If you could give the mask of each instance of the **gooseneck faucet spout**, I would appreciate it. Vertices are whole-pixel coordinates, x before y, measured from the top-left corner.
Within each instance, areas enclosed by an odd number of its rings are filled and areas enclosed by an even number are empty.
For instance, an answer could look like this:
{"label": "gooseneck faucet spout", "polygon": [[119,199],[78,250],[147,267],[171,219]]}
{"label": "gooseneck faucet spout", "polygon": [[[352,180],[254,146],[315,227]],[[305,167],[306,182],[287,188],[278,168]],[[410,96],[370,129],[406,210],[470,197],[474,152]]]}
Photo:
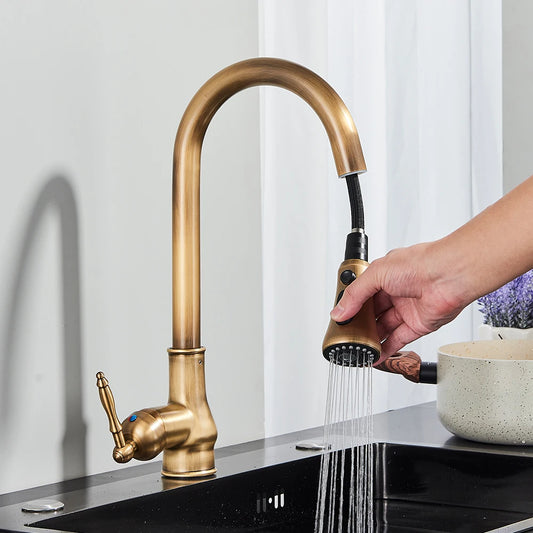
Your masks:
{"label": "gooseneck faucet spout", "polygon": [[173,203],[173,342],[175,348],[187,349],[200,345],[200,248],[199,244],[200,192],[200,161],[203,138],[211,119],[222,104],[234,94],[249,87],[263,85],[277,86],[291,91],[299,96],[313,108],[323,123],[329,138],[337,170],[339,176],[366,171],[366,167],[356,128],[349,112],[338,94],[320,77],[306,68],[288,61],[269,58],[258,58],[240,62],[221,71],[204,84],[195,95],[184,113],[177,133],[174,150]]}
{"label": "gooseneck faucet spout", "polygon": [[326,129],[339,177],[364,172],[366,167],[356,127],[344,103],[334,90],[319,76],[303,66],[285,60],[270,58],[255,58],[236,63],[217,73],[202,86],[193,98],[185,111],[178,129],[174,148],[173,171],[173,346],[168,349],[170,370],[169,401],[167,406],[138,411],[125,420],[120,428],[108,382],[101,373],[97,376],[102,399],[116,443],[115,459],[124,462],[130,458],[149,459],[163,450],[163,475],[178,477],[206,476],[214,473],[214,445],[216,438],[216,428],[205,395],[204,352],[200,338],[200,169],[202,143],[211,119],[226,100],[238,92],[252,86],[267,85],[282,87],[298,95],[314,109]]}

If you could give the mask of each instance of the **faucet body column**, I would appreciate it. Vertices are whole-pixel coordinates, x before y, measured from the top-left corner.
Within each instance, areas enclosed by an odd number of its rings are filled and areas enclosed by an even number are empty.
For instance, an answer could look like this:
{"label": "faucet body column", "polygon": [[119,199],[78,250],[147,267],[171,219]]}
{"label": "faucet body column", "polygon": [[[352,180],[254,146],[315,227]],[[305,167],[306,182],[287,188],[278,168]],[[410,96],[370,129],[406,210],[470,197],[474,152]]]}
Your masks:
{"label": "faucet body column", "polygon": [[195,477],[211,475],[216,472],[214,456],[214,446],[217,436],[217,429],[207,401],[205,385],[205,348],[200,348],[196,350],[181,350],[169,349],[169,404],[180,405],[184,406],[191,415],[190,431],[184,441],[173,447],[168,447],[164,450],[162,471],[163,475],[171,477]]}

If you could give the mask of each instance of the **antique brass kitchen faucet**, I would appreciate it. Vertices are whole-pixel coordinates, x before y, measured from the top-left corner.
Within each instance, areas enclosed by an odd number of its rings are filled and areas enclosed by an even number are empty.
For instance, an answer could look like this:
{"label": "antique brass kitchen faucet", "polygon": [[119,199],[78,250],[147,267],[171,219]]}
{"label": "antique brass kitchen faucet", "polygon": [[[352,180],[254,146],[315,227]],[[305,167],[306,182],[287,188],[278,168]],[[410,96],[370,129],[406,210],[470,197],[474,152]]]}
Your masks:
{"label": "antique brass kitchen faucet", "polygon": [[255,58],[236,63],[217,73],[200,88],[186,109],[177,132],[173,160],[173,343],[169,350],[169,398],[166,406],[136,411],[120,425],[108,381],[100,371],[97,375],[97,384],[104,409],[108,416],[115,443],[113,457],[118,462],[126,462],[133,458],[144,460],[151,459],[163,450],[162,475],[173,477],[197,477],[215,474],[214,447],[217,431],[206,397],[204,366],[205,348],[201,346],[200,335],[200,165],[202,144],[209,123],[222,104],[234,94],[249,87],[263,85],[274,85],[291,91],[306,101],[319,116],[327,132],[339,177],[364,172],[366,167],[356,128],[349,112],[338,94],[320,77],[303,66],[285,60],[270,58]]}

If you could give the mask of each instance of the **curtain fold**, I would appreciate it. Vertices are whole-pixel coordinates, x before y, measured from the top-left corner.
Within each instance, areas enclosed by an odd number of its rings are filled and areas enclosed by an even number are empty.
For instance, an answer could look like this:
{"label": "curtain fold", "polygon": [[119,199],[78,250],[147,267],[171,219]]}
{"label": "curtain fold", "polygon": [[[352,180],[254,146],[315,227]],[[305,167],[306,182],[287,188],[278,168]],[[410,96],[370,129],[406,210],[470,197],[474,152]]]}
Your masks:
{"label": "curtain fold", "polygon": [[[472,78],[483,66],[474,52],[481,50],[488,35],[481,36],[471,15],[479,6],[474,2],[435,0],[429,3],[413,0],[292,0],[287,2],[263,1],[260,8],[263,54],[291,59],[317,71],[337,90],[351,111],[359,132],[369,171],[361,177],[371,261],[393,248],[442,237],[472,217],[478,210],[496,199],[501,189],[501,172],[483,176],[481,187],[479,175],[472,171],[484,147],[482,138],[472,139],[472,98],[482,93],[488,100],[480,106],[497,105],[497,94],[487,93],[487,84],[473,83]],[[349,209],[345,185],[336,178],[326,138],[316,117],[296,101],[263,89],[262,93],[263,221],[266,436],[322,424],[327,368],[320,349],[334,295],[336,271],[343,257],[345,235],[349,230]],[[411,384],[399,377],[374,372],[374,406],[376,412],[435,399],[435,387]],[[435,360],[438,346],[446,343],[471,339],[474,335],[475,310],[468,308],[454,322],[409,346],[427,360]],[[486,190],[481,201],[471,191]],[[497,2],[491,2],[491,9],[497,13]],[[490,24],[499,24],[497,14]],[[498,77],[498,68],[490,73]]]}

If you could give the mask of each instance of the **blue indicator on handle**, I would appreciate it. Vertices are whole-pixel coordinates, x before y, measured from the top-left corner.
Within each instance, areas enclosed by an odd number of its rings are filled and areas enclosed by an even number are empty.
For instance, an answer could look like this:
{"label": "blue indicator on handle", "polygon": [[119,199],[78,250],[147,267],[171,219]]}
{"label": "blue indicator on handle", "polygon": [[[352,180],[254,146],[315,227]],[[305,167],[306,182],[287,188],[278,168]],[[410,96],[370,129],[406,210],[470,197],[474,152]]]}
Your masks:
{"label": "blue indicator on handle", "polygon": [[131,415],[129,419],[130,422],[134,422],[137,418],[137,415]]}

